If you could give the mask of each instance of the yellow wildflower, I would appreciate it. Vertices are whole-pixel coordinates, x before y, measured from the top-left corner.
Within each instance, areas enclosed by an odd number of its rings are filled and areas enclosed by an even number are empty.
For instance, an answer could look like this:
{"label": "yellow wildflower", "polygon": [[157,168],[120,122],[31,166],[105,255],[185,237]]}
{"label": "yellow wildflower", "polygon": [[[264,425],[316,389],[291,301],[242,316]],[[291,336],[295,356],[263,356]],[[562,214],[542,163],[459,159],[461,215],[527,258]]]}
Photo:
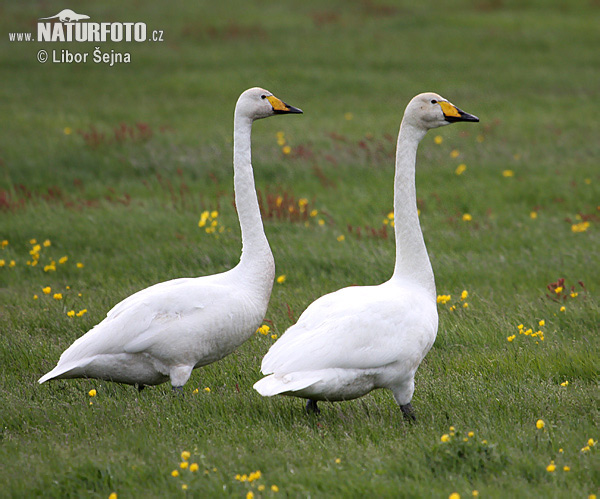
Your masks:
{"label": "yellow wildflower", "polygon": [[32,245],[34,245],[38,242],[37,241],[36,239],[32,239],[28,242]]}
{"label": "yellow wildflower", "polygon": [[189,451],[183,451],[181,454],[181,459],[185,461],[189,460],[189,459],[191,455]]}
{"label": "yellow wildflower", "polygon": [[210,393],[211,391],[212,390],[208,387],[205,387],[204,390],[205,392]]}
{"label": "yellow wildflower", "polygon": [[77,318],[78,317],[79,317],[83,316],[86,312],[87,314],[87,309],[83,309],[76,313]]}
{"label": "yellow wildflower", "polygon": [[509,169],[502,171],[502,175],[505,177],[513,177],[514,175],[514,171]]}
{"label": "yellow wildflower", "polygon": [[443,141],[443,137],[439,135],[436,135],[434,139],[435,144],[440,145]]}
{"label": "yellow wildflower", "polygon": [[283,284],[286,280],[286,276],[287,275],[283,274],[279,276],[278,276],[276,280],[277,283],[279,284]]}
{"label": "yellow wildflower", "polygon": [[451,300],[451,295],[438,295],[436,300],[437,302],[438,303],[445,304],[449,301]]}
{"label": "yellow wildflower", "polygon": [[472,215],[468,214],[470,213],[466,213],[462,215],[462,220],[465,221],[471,221],[472,219]]}
{"label": "yellow wildflower", "polygon": [[67,312],[67,316],[70,317],[74,317],[75,315],[75,311],[73,310],[71,310]]}
{"label": "yellow wildflower", "polygon": [[7,240],[2,240],[0,243],[0,248],[3,249],[8,245],[9,245],[9,241]]}
{"label": "yellow wildflower", "polygon": [[448,434],[443,434],[441,437],[441,441],[444,442],[449,442],[450,440],[450,438]]}
{"label": "yellow wildflower", "polygon": [[589,445],[584,447],[581,450],[581,452],[586,453],[584,452],[588,452],[590,451],[590,447]]}
{"label": "yellow wildflower", "polygon": [[84,264],[80,262],[77,262],[76,265],[77,268],[83,268],[84,266]]}
{"label": "yellow wildflower", "polygon": [[60,264],[64,264],[68,260],[68,256],[64,256],[60,258],[58,262]]}
{"label": "yellow wildflower", "polygon": [[460,499],[460,494],[456,492],[454,492],[450,494],[448,499]]}
{"label": "yellow wildflower", "polygon": [[246,499],[254,499],[254,493],[252,491],[248,491],[246,495]]}
{"label": "yellow wildflower", "polygon": [[565,306],[561,306],[559,310],[560,312],[564,312],[566,311],[566,307]]}
{"label": "yellow wildflower", "polygon": [[199,393],[199,389],[197,388],[193,390],[192,393],[192,394],[196,394]]}
{"label": "yellow wildflower", "polygon": [[531,211],[530,214],[530,218],[533,219],[537,219],[538,215],[539,214],[535,211]]}
{"label": "yellow wildflower", "polygon": [[456,176],[457,175],[460,175],[465,172],[467,168],[465,164],[463,163],[461,164],[459,164],[455,171]]}
{"label": "yellow wildflower", "polygon": [[478,497],[479,496],[479,492],[477,490],[473,490],[472,492],[472,496],[474,497]]}
{"label": "yellow wildflower", "polygon": [[45,247],[49,247],[51,245],[51,241],[48,239],[47,239],[41,244]]}
{"label": "yellow wildflower", "polygon": [[178,470],[174,470],[171,472],[171,476],[176,477],[180,476],[179,475],[179,471]]}
{"label": "yellow wildflower", "polygon": [[10,269],[11,268],[15,266],[16,264],[15,260],[11,260],[9,264]]}
{"label": "yellow wildflower", "polygon": [[288,155],[290,154],[292,149],[291,148],[289,145],[285,145],[282,149],[283,154]]}
{"label": "yellow wildflower", "polygon": [[61,300],[63,297],[62,293],[55,293],[53,296],[53,298],[57,300]]}
{"label": "yellow wildflower", "polygon": [[560,294],[563,290],[563,287],[561,286],[557,286],[559,287],[556,287],[554,291],[556,294]]}
{"label": "yellow wildflower", "polygon": [[590,222],[586,221],[575,224],[574,223],[571,227],[572,232],[576,233],[585,232],[589,228],[590,224]]}
{"label": "yellow wildflower", "polygon": [[280,146],[284,146],[286,143],[286,141],[284,137],[282,136],[277,138],[277,144]]}
{"label": "yellow wildflower", "polygon": [[337,241],[342,242],[345,240],[345,235],[342,234],[337,237]]}
{"label": "yellow wildflower", "polygon": [[468,292],[467,290],[463,290],[461,294],[461,300],[465,300],[468,296]]}
{"label": "yellow wildflower", "polygon": [[570,467],[567,465],[566,464],[563,468],[563,471],[568,472],[570,471]]}
{"label": "yellow wildflower", "polygon": [[318,215],[318,211],[316,209],[312,209],[314,210],[311,210],[310,215],[309,213],[310,217],[316,217]]}
{"label": "yellow wildflower", "polygon": [[182,461],[179,466],[180,466],[181,469],[187,469],[189,465],[190,464],[186,461]]}
{"label": "yellow wildflower", "polygon": [[553,461],[546,467],[546,470],[549,472],[554,472],[556,468],[556,466]]}
{"label": "yellow wildflower", "polygon": [[513,335],[507,337],[507,339],[510,343],[511,342],[515,339],[516,335],[513,334]]}
{"label": "yellow wildflower", "polygon": [[340,464],[341,463],[341,459],[340,458],[336,458],[335,461],[336,464]]}
{"label": "yellow wildflower", "polygon": [[450,152],[450,156],[453,158],[457,158],[459,155],[460,154],[458,150],[454,149]]}
{"label": "yellow wildflower", "polygon": [[588,446],[592,447],[596,445],[597,443],[597,441],[595,441],[591,438],[587,441]]}
{"label": "yellow wildflower", "polygon": [[472,431],[468,432],[468,437],[472,438],[473,436],[474,438],[474,433],[475,432]]}
{"label": "yellow wildflower", "polygon": [[271,490],[274,492],[279,492],[279,490],[278,486],[273,484],[271,487]]}
{"label": "yellow wildflower", "polygon": [[189,468],[190,472],[197,472],[199,468],[199,465],[196,463],[192,463]]}
{"label": "yellow wildflower", "polygon": [[349,112],[346,112],[344,115],[345,120],[349,121],[353,119],[353,113]]}
{"label": "yellow wildflower", "polygon": [[463,303],[463,308],[468,308],[469,306],[468,302],[464,302],[466,303]]}
{"label": "yellow wildflower", "polygon": [[88,393],[89,396],[91,397],[95,397],[97,395],[97,391],[95,389],[91,389]]}
{"label": "yellow wildflower", "polygon": [[573,298],[577,297],[578,295],[578,293],[576,292],[571,292],[570,296]]}
{"label": "yellow wildflower", "polygon": [[545,423],[542,419],[538,419],[536,423],[536,428],[539,429],[543,429],[545,427]]}
{"label": "yellow wildflower", "polygon": [[33,299],[36,300],[39,298],[37,294],[34,294]]}
{"label": "yellow wildflower", "polygon": [[275,340],[276,338],[277,340],[278,335],[276,334],[272,334],[271,337],[271,339]]}
{"label": "yellow wildflower", "polygon": [[261,492],[265,490],[266,486],[264,484],[260,484],[257,488],[258,491]]}
{"label": "yellow wildflower", "polygon": [[186,484],[182,484],[181,486],[182,490],[186,490],[188,489],[188,485]]}

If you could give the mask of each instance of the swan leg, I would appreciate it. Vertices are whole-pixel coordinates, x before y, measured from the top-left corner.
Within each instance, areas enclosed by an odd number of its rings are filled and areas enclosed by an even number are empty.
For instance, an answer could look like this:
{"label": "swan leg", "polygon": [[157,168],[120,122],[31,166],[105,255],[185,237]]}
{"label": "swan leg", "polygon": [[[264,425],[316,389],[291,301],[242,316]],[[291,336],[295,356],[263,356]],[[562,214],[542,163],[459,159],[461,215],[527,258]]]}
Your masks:
{"label": "swan leg", "polygon": [[169,375],[173,389],[183,390],[183,387],[188,380],[191,375],[194,366],[180,365],[171,369]]}
{"label": "swan leg", "polygon": [[316,414],[314,415],[320,414],[320,410],[317,405],[317,401],[315,400],[310,399],[307,401],[306,408],[306,412],[309,414]]}
{"label": "swan leg", "polygon": [[410,402],[407,404],[399,406],[401,410],[405,419],[411,422],[416,422],[416,416],[415,411]]}
{"label": "swan leg", "polygon": [[146,386],[147,385],[141,384],[136,384],[136,385],[138,392],[138,393],[142,391]]}
{"label": "swan leg", "polygon": [[182,396],[184,396],[184,393],[183,386],[172,386],[172,390],[173,392],[178,394]]}

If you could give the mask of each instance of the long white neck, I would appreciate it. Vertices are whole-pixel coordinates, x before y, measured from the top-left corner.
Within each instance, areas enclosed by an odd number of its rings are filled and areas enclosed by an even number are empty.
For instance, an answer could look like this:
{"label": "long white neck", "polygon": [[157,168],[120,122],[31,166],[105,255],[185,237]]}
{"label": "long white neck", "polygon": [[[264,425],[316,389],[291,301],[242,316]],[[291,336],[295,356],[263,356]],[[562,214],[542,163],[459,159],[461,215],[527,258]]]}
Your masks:
{"label": "long white neck", "polygon": [[420,141],[425,136],[426,131],[411,124],[407,124],[403,119],[400,129],[397,145],[394,190],[394,213],[396,248],[396,262],[392,280],[409,280],[420,284],[435,298],[435,285],[433,272],[427,252],[420,225],[417,208],[415,180],[415,170],[417,150]]}
{"label": "long white neck", "polygon": [[240,223],[242,239],[242,253],[239,266],[245,273],[250,281],[261,286],[268,287],[269,294],[273,282],[275,269],[273,257],[264,230],[255,188],[253,172],[251,161],[251,138],[252,120],[244,116],[240,116],[236,111],[234,119],[234,180],[235,202]]}

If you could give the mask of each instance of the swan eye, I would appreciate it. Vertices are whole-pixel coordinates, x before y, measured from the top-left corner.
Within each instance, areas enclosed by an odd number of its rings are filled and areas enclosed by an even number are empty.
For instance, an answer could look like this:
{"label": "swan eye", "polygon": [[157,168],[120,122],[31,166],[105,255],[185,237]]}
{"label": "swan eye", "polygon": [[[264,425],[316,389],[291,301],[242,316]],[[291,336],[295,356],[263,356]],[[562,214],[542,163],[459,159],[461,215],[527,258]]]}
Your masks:
{"label": "swan eye", "polygon": [[431,101],[432,104],[436,104],[437,102],[437,100],[433,99]]}
{"label": "swan eye", "polygon": [[261,99],[265,99],[266,97],[267,96],[263,94],[262,96],[261,94]]}

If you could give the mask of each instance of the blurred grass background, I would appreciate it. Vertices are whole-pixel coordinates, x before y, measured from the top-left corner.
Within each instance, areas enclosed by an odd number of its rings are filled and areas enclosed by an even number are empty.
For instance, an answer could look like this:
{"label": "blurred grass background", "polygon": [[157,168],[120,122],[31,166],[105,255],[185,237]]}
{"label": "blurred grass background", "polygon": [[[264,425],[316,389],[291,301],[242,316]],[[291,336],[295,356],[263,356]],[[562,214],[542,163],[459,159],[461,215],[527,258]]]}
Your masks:
{"label": "blurred grass background", "polygon": [[[599,121],[597,117],[600,4],[595,1],[428,0],[418,3],[364,0],[321,2],[71,2],[68,7],[96,22],[145,22],[149,30],[164,30],[164,43],[9,43],[8,32],[35,32],[37,20],[66,8],[53,2],[1,3],[0,126],[0,241],[8,241],[0,252],[0,415],[2,496],[88,497],[159,497],[183,495],[183,483],[194,496],[343,496],[446,497],[455,490],[465,497],[477,489],[482,497],[585,497],[598,491],[598,447],[582,452],[589,439],[598,440],[598,323]],[[240,249],[239,231],[232,203],[232,114],[239,93],[258,84],[306,113],[256,122],[253,133],[253,165],[264,206],[283,196],[285,208],[264,219],[282,283],[275,286],[266,321],[280,335],[313,299],[346,285],[380,283],[392,274],[394,252],[392,231],[383,221],[391,210],[394,145],[403,110],[413,94],[434,90],[482,120],[478,125],[461,124],[430,132],[421,145],[417,168],[417,185],[422,224],[440,294],[452,294],[451,302],[440,306],[440,327],[437,342],[418,372],[414,402],[421,421],[415,426],[405,425],[389,393],[378,392],[357,401],[326,406],[320,419],[305,417],[300,400],[263,399],[250,388],[259,377],[260,360],[274,339],[259,334],[230,357],[195,372],[183,398],[173,397],[167,385],[143,391],[90,380],[35,383],[72,341],[100,321],[113,305],[135,291],[165,279],[215,273],[236,265]],[[131,64],[39,64],[36,59],[38,49],[91,52],[96,48],[131,53]],[[220,235],[206,234],[197,224],[202,210],[219,210]],[[200,473],[171,477],[185,448],[200,465]],[[520,335],[508,342],[520,323],[536,328],[544,318],[544,343]],[[40,265],[28,265],[33,239],[52,242],[40,251]],[[259,468],[264,476],[251,484],[234,478]],[[448,445],[439,441],[452,424],[462,433]],[[555,297],[546,285],[565,277],[565,292]],[[55,272],[44,272],[43,266],[68,256]],[[280,131],[292,152],[285,154],[276,139]],[[69,309],[89,311],[81,317],[68,318]],[[469,291],[467,310],[459,297],[463,288]],[[299,199],[308,199],[307,213],[299,213]],[[545,470],[552,459],[559,465],[554,473]],[[542,431],[534,427],[539,417],[547,423]],[[91,406],[88,390],[99,391]]]}

